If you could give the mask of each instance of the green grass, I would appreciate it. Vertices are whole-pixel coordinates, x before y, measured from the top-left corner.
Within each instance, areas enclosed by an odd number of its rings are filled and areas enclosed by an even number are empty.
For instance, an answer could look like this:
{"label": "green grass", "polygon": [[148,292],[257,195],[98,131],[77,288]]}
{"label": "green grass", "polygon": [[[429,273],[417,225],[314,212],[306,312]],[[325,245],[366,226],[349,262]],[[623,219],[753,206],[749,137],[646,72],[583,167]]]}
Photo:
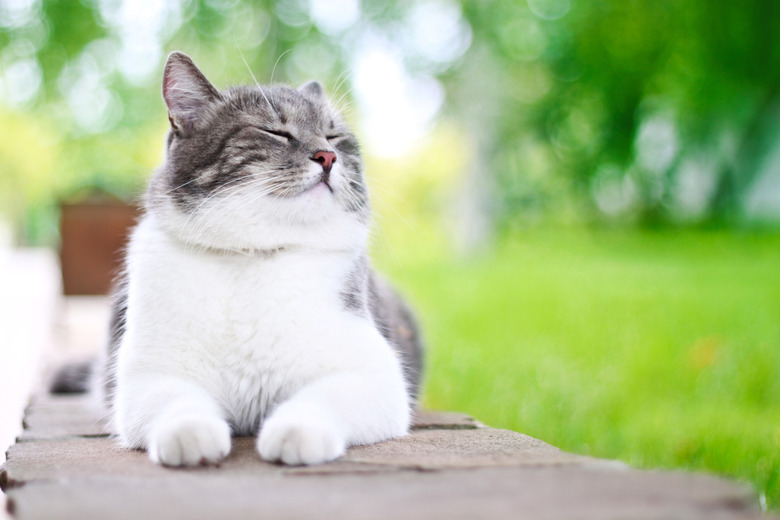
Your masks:
{"label": "green grass", "polygon": [[780,508],[780,235],[734,235],[724,232],[583,232],[547,230],[504,237],[492,252],[466,261],[444,253],[440,243],[419,236],[393,241],[393,252],[379,262],[415,304],[428,341],[425,406],[469,412],[490,425],[524,432],[568,451],[622,460],[641,468],[680,468],[710,472],[750,482],[770,508]]}

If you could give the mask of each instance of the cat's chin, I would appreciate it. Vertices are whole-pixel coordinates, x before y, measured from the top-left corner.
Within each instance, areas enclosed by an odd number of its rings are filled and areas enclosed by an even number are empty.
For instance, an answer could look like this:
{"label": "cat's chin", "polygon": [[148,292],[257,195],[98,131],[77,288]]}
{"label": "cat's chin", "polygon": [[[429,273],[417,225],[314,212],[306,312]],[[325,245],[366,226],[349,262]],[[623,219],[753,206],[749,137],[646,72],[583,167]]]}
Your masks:
{"label": "cat's chin", "polygon": [[302,203],[300,215],[294,220],[313,221],[320,220],[327,217],[332,212],[338,209],[338,202],[333,187],[324,182],[317,182],[292,198],[293,204]]}

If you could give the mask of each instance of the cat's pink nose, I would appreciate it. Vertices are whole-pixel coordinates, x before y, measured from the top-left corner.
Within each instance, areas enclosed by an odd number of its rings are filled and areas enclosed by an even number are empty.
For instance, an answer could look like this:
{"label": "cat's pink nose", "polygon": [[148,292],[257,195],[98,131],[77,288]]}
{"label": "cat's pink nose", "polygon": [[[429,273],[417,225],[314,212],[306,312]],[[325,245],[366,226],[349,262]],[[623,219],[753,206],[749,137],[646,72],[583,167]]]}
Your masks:
{"label": "cat's pink nose", "polygon": [[336,162],[337,158],[335,153],[331,151],[320,150],[315,153],[312,157],[313,161],[320,163],[325,173],[329,174],[333,164]]}

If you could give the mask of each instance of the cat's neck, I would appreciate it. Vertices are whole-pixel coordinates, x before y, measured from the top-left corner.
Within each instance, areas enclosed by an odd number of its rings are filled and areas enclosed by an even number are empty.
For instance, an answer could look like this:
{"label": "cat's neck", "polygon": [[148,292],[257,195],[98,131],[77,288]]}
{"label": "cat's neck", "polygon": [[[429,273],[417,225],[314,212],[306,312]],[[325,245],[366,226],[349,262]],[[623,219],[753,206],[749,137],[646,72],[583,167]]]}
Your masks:
{"label": "cat's neck", "polygon": [[281,254],[299,249],[293,246],[282,246],[266,249],[247,248],[233,249],[221,248],[195,244],[190,244],[174,239],[181,247],[201,254],[225,257],[238,257],[255,258],[263,260],[271,259]]}
{"label": "cat's neck", "polygon": [[365,252],[370,227],[348,211],[336,210],[320,220],[302,223],[280,218],[274,214],[274,208],[258,210],[251,220],[221,219],[198,217],[193,218],[176,210],[171,201],[163,199],[161,204],[148,206],[145,218],[150,220],[181,249],[224,256],[242,256],[260,258],[272,258],[282,253],[297,252],[310,252],[316,254],[352,254]]}

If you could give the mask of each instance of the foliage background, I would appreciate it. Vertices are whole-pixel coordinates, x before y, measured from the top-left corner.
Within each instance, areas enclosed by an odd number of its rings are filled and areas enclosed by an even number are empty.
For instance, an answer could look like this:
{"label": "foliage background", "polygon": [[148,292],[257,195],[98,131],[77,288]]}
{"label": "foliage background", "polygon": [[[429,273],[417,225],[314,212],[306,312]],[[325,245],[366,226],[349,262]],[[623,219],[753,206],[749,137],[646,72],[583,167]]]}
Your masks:
{"label": "foliage background", "polygon": [[132,200],[161,158],[166,123],[158,79],[166,53],[177,48],[190,54],[217,86],[251,82],[321,80],[362,137],[377,218],[375,257],[416,302],[428,331],[430,365],[425,403],[468,411],[495,425],[523,430],[568,450],[622,459],[641,466],[704,469],[749,480],[768,507],[780,506],[780,377],[780,245],[776,231],[780,213],[780,5],[773,1],[573,0],[143,0],[0,0],[0,212],[17,244],[56,245],[58,202],[77,199],[96,187]]}

